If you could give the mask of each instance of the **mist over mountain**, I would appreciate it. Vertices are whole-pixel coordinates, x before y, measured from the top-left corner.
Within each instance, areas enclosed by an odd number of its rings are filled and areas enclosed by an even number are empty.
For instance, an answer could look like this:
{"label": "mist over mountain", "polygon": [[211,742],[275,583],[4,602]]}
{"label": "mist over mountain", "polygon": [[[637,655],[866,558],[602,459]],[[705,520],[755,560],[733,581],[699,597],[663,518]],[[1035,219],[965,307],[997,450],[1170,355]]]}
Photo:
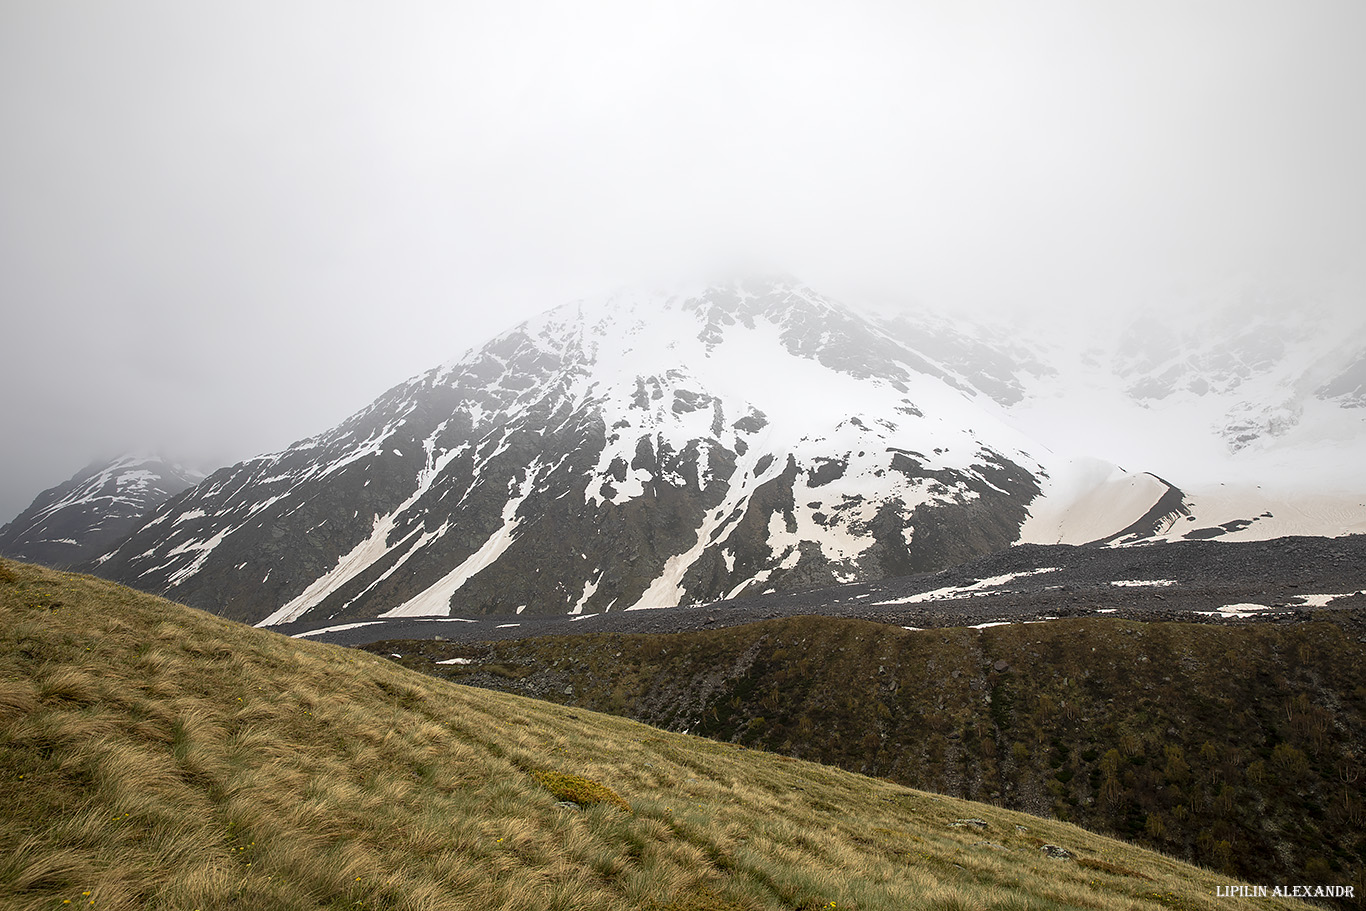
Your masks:
{"label": "mist over mountain", "polygon": [[283,623],[309,612],[330,618],[450,613],[582,612],[648,607],[933,569],[1011,544],[1045,475],[1030,439],[975,405],[973,376],[920,355],[853,311],[789,280],[763,280],[565,305],[503,334],[476,352],[398,387],[332,431],[219,473],[165,507],[100,565],[100,571],[240,619]]}
{"label": "mist over mountain", "polygon": [[[1009,336],[1019,322],[1065,320],[1109,356],[1108,326],[1159,310],[1176,292],[1217,283],[1293,287],[1273,305],[1296,314],[1321,297],[1342,317],[1360,315],[1366,244],[1366,56],[1359,52],[1366,8],[1356,1],[1103,7],[1065,3],[1047,13],[998,0],[971,7],[863,5],[835,11],[798,3],[777,16],[766,4],[566,6],[535,0],[470,16],[456,7],[422,6],[403,16],[359,6],[334,9],[323,21],[312,8],[98,8],[76,17],[43,3],[0,12],[0,108],[13,140],[0,147],[0,298],[8,303],[0,386],[10,391],[0,463],[0,524],[96,454],[142,448],[177,452],[201,465],[229,465],[335,426],[381,391],[558,303],[646,275],[731,264],[797,273],[828,297],[901,309],[916,301],[990,321]],[[1140,452],[1116,445],[1076,447],[1133,470],[1175,476],[1157,442]],[[1227,301],[1251,308],[1239,294],[1190,294],[1162,324],[1192,327]],[[1278,408],[1223,418],[1222,425],[1282,426]],[[1225,444],[1213,440],[1201,459],[1215,463]],[[1210,434],[1181,435],[1183,451]]]}
{"label": "mist over mountain", "polygon": [[1124,396],[1150,414],[1160,414],[1172,429],[1192,437],[1200,429],[1231,458],[1218,466],[1221,472],[1246,460],[1265,481],[1278,451],[1317,450],[1321,455],[1313,466],[1319,480],[1356,481],[1362,442],[1363,364],[1366,360],[1366,311],[1342,312],[1314,299],[1286,292],[1257,294],[1246,291],[1228,296],[1219,306],[1195,308],[1189,312],[1167,309],[1136,315],[1108,348],[1091,351],[1070,377],[1073,388],[1054,392],[1058,398],[1073,394],[1089,377],[1113,376]]}
{"label": "mist over mountain", "polygon": [[137,525],[143,515],[204,478],[203,473],[150,455],[126,454],[104,463],[92,463],[62,484],[41,492],[31,505],[0,530],[0,554],[57,567],[72,566],[93,559],[127,536]]}
{"label": "mist over mountain", "polygon": [[[104,575],[239,619],[263,623],[374,617],[570,613],[661,607],[936,570],[1022,542],[1069,543],[1197,538],[1257,539],[1292,533],[1337,534],[1366,527],[1366,505],[1341,490],[1321,490],[1322,502],[1247,485],[1185,485],[1182,475],[1085,451],[1089,430],[1129,419],[1169,421],[1169,461],[1219,447],[1226,466],[1280,452],[1334,425],[1339,457],[1360,445],[1362,411],[1348,385],[1359,350],[1339,338],[1329,351],[1309,327],[1296,337],[1265,326],[1229,336],[1179,335],[1175,342],[1146,344],[1143,326],[1124,331],[1112,360],[1087,351],[1068,360],[1055,342],[941,318],[869,318],[791,279],[750,279],[570,303],[517,326],[463,357],[399,385],[331,431],[223,470],[163,506],[95,567]],[[1229,426],[1269,390],[1284,390],[1284,422]]]}

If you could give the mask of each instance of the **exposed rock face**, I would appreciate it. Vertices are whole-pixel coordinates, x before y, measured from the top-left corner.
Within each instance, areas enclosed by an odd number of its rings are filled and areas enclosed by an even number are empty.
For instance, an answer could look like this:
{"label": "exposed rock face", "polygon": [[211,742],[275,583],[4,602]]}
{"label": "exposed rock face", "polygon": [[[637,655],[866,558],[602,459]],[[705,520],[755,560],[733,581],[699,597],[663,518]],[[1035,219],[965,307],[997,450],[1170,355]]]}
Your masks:
{"label": "exposed rock face", "polygon": [[573,303],[528,321],[459,360],[403,383],[336,428],[279,452],[223,469],[156,512],[131,538],[100,560],[96,571],[203,608],[251,622],[447,614],[577,613],[658,607],[941,568],[1012,544],[1047,472],[1031,453],[1045,450],[995,417],[990,395],[1010,397],[1014,376],[1000,363],[986,370],[979,352],[928,358],[887,330],[791,281],[770,280],[709,287],[690,293],[622,296],[597,304]]}
{"label": "exposed rock face", "polygon": [[128,535],[137,525],[143,515],[202,479],[202,474],[153,456],[125,455],[111,461],[89,465],[62,484],[42,492],[27,509],[0,530],[0,555],[57,567],[73,566],[96,557]]}

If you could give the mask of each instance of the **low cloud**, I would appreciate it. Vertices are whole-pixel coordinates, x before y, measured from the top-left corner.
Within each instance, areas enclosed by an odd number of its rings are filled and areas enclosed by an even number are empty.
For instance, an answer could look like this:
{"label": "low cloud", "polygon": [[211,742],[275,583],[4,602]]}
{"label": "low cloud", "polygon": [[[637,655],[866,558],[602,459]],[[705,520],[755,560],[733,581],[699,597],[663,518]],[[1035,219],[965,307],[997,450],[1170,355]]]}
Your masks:
{"label": "low cloud", "polygon": [[0,151],[0,296],[7,312],[0,372],[7,393],[0,515],[6,517],[100,452],[154,445],[209,463],[239,459],[325,429],[390,386],[549,306],[655,274],[740,258],[791,271],[834,296],[967,309],[994,318],[1087,314],[1150,305],[1190,288],[1240,282],[1319,283],[1361,267],[1366,241],[1365,63],[1356,44],[1366,22],[1361,3],[1045,4],[559,4],[234,4],[212,10],[147,0],[127,5],[26,4],[0,12],[0,108],[9,138]]}

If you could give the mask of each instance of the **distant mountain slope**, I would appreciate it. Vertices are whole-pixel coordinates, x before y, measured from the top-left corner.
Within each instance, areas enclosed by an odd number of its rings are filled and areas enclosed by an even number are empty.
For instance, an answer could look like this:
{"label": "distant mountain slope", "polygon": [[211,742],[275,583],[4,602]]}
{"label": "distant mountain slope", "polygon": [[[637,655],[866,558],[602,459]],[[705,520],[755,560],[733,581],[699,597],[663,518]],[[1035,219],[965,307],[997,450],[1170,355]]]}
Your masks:
{"label": "distant mountain slope", "polygon": [[[102,574],[248,622],[446,614],[574,613],[653,607],[936,569],[1011,545],[1048,479],[1048,451],[1005,420],[982,386],[1009,385],[960,337],[938,333],[932,358],[852,311],[792,281],[768,280],[570,304],[528,321],[461,359],[400,385],[337,428],[277,453],[222,470],[164,507],[97,566]],[[1101,521],[1113,533],[1142,515],[1167,487],[1161,485]]]}
{"label": "distant mountain slope", "polygon": [[1122,324],[1116,334],[1100,331],[1081,348],[1078,333],[1014,339],[1031,354],[1022,364],[1040,361],[1055,369],[1049,374],[1026,375],[1019,401],[1010,406],[1014,417],[1051,445],[1082,445],[1081,454],[1102,455],[1120,462],[1139,461],[1188,492],[1225,483],[1260,484],[1285,492],[1366,494],[1359,467],[1366,462],[1366,409],[1362,408],[1366,363],[1366,299],[1348,308],[1289,294],[1229,293],[1182,308],[1168,300]]}
{"label": "distant mountain slope", "polygon": [[1111,364],[1130,398],[1149,407],[1161,403],[1187,406],[1202,400],[1216,408],[1211,426],[1232,453],[1293,433],[1320,402],[1336,409],[1361,407],[1366,335],[1358,325],[1345,325],[1295,307],[1279,306],[1273,301],[1240,301],[1203,317],[1175,322],[1148,317],[1138,319],[1121,335]]}
{"label": "distant mountain slope", "polygon": [[42,492],[27,509],[0,530],[0,554],[59,567],[73,566],[95,558],[128,535],[145,514],[203,478],[200,473],[152,456],[127,454],[111,461],[89,465],[64,483]]}
{"label": "distant mountain slope", "polygon": [[878,327],[900,342],[956,376],[1003,407],[1008,407],[1023,401],[1041,378],[1057,375],[1056,368],[1047,363],[1045,349],[1033,340],[1014,337],[1008,330],[961,318],[952,319],[940,314],[920,311],[877,320]]}
{"label": "distant mountain slope", "polygon": [[1298,902],[1240,897],[1235,880],[1058,822],[923,792],[817,765],[654,729],[626,720],[431,679],[365,654],[257,631],[92,578],[0,561],[0,893],[5,909],[247,908],[254,909],[382,908],[447,911],[547,908],[613,911],[971,908],[1233,911],[1307,908]]}

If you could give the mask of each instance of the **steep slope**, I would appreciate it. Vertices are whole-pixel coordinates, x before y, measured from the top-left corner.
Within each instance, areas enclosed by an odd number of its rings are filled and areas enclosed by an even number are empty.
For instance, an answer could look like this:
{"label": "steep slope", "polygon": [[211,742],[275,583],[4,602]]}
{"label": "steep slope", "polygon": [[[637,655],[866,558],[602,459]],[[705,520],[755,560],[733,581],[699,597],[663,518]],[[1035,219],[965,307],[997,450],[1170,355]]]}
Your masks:
{"label": "steep slope", "polygon": [[[400,385],[337,428],[277,453],[222,470],[164,507],[97,567],[101,574],[238,619],[271,624],[294,620],[455,614],[574,613],[653,607],[937,569],[1013,543],[1047,475],[1044,450],[986,408],[972,371],[929,359],[847,309],[793,282],[774,280],[571,304],[524,323],[466,357]],[[1149,501],[1110,523],[1118,531],[1152,505]]]}
{"label": "steep slope", "polygon": [[95,558],[127,536],[145,514],[202,479],[202,474],[154,456],[127,454],[110,461],[87,466],[64,483],[42,492],[20,515],[0,529],[0,554],[59,567],[73,566]]}
{"label": "steep slope", "polygon": [[960,316],[953,318],[922,309],[881,319],[876,322],[881,330],[942,368],[962,378],[964,382],[1005,408],[1024,400],[1043,378],[1057,376],[1057,369],[1049,363],[1045,347],[1036,340],[1015,335],[998,326],[994,326]]}
{"label": "steep slope", "polygon": [[411,911],[555,908],[752,911],[990,908],[1122,911],[1306,908],[1296,901],[1240,898],[1235,881],[1068,825],[909,789],[821,766],[660,731],[633,722],[433,680],[367,655],[254,630],[94,579],[0,560],[0,904],[9,909],[252,909],[389,908]]}
{"label": "steep slope", "polygon": [[869,622],[805,616],[674,635],[588,634],[477,644],[387,640],[367,647],[406,666],[450,679],[602,711],[939,791],[1077,822],[1257,882],[1353,883],[1366,892],[1366,805],[1356,784],[1366,740],[1366,655],[1361,624],[1346,610],[1324,615],[1337,621],[1221,626],[1184,623],[1138,623],[1097,618],[999,626],[911,631]]}

